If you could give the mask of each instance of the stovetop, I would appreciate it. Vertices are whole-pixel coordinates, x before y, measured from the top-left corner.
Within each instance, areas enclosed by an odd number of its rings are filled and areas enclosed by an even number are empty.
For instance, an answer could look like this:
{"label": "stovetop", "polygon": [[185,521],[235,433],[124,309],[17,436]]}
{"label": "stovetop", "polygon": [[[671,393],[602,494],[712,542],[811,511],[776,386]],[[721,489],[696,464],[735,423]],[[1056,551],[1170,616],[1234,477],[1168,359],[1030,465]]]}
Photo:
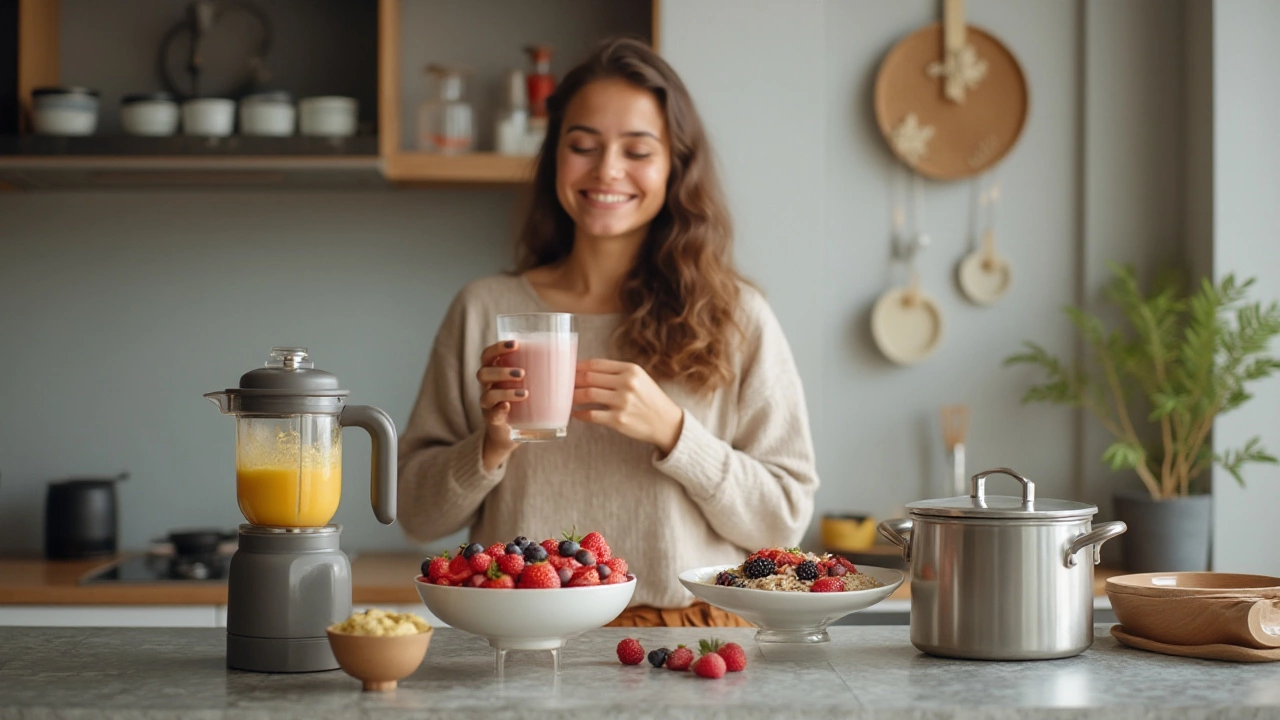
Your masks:
{"label": "stovetop", "polygon": [[202,556],[181,556],[149,554],[132,556],[104,568],[82,579],[80,584],[125,583],[225,583],[231,555],[221,554]]}

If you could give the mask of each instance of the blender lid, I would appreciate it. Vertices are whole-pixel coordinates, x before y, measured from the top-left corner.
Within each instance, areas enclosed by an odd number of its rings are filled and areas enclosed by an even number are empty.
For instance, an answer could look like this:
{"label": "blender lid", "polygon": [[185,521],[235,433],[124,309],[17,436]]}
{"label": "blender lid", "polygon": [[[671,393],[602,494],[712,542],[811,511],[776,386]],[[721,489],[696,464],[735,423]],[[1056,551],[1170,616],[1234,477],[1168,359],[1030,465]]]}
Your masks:
{"label": "blender lid", "polygon": [[240,391],[265,390],[279,391],[284,390],[293,391],[300,394],[317,393],[329,394],[340,389],[338,379],[334,374],[314,368],[314,363],[310,360],[306,348],[288,347],[273,347],[270,352],[271,359],[263,367],[252,370],[242,375],[240,381]]}
{"label": "blender lid", "polygon": [[273,347],[270,353],[271,358],[264,366],[243,374],[240,379],[240,387],[218,392],[206,393],[205,397],[217,404],[224,413],[237,413],[279,415],[304,414],[341,414],[348,391],[340,388],[336,375],[315,368],[305,348],[289,347]]}

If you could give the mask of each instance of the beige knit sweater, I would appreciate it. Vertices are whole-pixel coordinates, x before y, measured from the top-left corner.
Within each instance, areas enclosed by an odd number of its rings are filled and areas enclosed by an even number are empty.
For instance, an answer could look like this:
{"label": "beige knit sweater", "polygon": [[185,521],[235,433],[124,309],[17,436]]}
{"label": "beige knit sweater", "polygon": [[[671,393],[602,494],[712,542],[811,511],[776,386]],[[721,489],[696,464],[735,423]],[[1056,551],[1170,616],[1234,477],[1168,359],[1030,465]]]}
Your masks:
{"label": "beige knit sweater", "polygon": [[[811,518],[818,481],[803,391],[790,349],[776,318],[758,292],[744,286],[739,319],[746,335],[733,360],[737,380],[710,394],[698,395],[675,381],[659,385],[685,411],[682,432],[672,452],[663,459],[655,448],[599,425],[571,420],[567,439],[518,447],[506,464],[486,473],[480,460],[484,428],[479,402],[480,386],[475,377],[483,348],[497,341],[495,316],[505,313],[552,311],[523,276],[501,275],[474,281],[457,294],[438,331],[417,400],[399,446],[399,519],[407,535],[423,543],[469,527],[472,540],[486,545],[524,535],[538,542],[576,526],[580,534],[599,530],[639,580],[632,603],[667,608],[687,606],[694,599],[677,580],[682,570],[708,565],[741,562],[748,552],[765,546],[798,544]],[[579,359],[612,356],[610,338],[621,315],[578,315]]]}

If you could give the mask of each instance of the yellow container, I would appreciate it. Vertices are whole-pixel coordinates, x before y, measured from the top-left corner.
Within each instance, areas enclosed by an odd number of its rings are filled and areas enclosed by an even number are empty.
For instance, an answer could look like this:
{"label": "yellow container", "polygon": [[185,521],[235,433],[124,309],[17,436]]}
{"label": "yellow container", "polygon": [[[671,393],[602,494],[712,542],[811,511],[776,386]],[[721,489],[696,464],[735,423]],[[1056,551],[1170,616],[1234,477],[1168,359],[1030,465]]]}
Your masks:
{"label": "yellow container", "polygon": [[868,515],[845,514],[829,514],[823,516],[821,523],[821,533],[824,550],[841,552],[858,552],[870,549],[875,542],[877,521]]}

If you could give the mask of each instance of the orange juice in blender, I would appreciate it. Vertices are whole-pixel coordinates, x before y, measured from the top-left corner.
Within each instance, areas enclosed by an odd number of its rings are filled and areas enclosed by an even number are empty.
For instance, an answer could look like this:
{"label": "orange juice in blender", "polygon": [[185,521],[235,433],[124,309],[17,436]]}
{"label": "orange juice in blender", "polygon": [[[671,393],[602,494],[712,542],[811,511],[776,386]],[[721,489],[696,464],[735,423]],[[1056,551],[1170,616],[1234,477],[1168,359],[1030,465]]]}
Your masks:
{"label": "orange juice in blender", "polygon": [[237,455],[236,483],[238,504],[247,521],[253,525],[288,528],[324,526],[330,521],[338,508],[341,490],[341,449],[339,427],[334,416],[303,415],[284,418],[242,418]]}

